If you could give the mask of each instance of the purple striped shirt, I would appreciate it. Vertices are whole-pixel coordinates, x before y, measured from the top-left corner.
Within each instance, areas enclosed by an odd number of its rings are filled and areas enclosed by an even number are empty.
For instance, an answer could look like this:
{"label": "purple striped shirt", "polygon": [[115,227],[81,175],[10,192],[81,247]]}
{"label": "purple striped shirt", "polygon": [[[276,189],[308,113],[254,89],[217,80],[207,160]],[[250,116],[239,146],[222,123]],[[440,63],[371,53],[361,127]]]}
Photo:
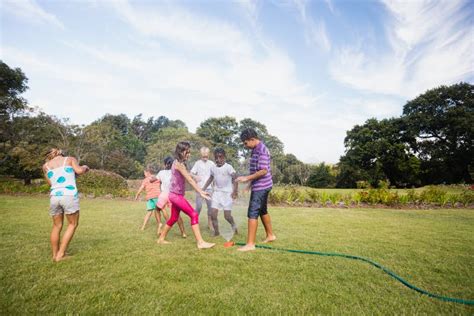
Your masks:
{"label": "purple striped shirt", "polygon": [[252,191],[258,191],[267,189],[271,188],[273,184],[272,180],[271,167],[271,157],[269,152],[267,148],[261,140],[259,143],[252,151],[249,169],[251,175],[259,171],[264,169],[268,170],[267,174],[262,177],[252,181]]}

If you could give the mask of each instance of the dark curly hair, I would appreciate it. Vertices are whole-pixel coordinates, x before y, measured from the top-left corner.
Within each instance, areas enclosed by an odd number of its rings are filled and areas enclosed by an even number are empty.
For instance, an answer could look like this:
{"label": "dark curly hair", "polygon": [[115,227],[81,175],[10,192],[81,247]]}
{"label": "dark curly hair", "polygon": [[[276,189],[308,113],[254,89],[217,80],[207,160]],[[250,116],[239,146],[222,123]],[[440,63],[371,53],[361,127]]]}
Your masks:
{"label": "dark curly hair", "polygon": [[241,133],[240,137],[242,142],[243,142],[252,138],[258,139],[258,137],[257,133],[254,129],[250,128],[244,129]]}
{"label": "dark curly hair", "polygon": [[224,149],[219,147],[217,148],[215,148],[214,153],[215,156],[219,154],[221,154],[225,157],[226,157],[226,153]]}

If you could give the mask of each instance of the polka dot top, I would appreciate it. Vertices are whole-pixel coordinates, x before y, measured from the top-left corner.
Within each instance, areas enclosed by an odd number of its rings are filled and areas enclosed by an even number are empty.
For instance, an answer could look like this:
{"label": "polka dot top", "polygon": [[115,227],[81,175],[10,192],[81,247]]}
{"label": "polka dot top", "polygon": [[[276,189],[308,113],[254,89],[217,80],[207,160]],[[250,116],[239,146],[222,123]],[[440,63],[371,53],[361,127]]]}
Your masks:
{"label": "polka dot top", "polygon": [[74,169],[70,166],[66,165],[68,157],[65,157],[64,161],[63,166],[57,168],[51,169],[47,166],[48,171],[47,176],[51,183],[50,196],[78,196],[78,192],[76,184],[76,179]]}

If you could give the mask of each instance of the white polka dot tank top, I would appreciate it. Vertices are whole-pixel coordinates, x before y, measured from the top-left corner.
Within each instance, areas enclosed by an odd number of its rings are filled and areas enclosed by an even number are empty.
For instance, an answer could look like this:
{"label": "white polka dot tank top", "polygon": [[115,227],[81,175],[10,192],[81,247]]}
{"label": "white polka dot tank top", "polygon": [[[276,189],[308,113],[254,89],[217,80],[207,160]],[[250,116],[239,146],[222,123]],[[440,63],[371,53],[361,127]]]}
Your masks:
{"label": "white polka dot tank top", "polygon": [[47,166],[48,171],[47,176],[51,183],[50,196],[78,196],[78,189],[77,191],[75,172],[71,166],[67,166],[66,164],[68,157],[65,157],[64,161],[63,166],[57,168],[51,169]]}

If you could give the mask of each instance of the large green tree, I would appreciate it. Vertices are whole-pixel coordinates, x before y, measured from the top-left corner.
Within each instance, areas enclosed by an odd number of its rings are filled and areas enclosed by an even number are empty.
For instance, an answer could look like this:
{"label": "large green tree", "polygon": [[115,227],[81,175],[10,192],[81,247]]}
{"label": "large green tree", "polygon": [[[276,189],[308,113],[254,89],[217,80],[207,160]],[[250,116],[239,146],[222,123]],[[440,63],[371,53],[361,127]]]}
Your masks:
{"label": "large green tree", "polygon": [[411,153],[403,130],[405,125],[403,119],[386,119],[379,121],[376,119],[369,119],[362,125],[357,125],[348,132],[344,141],[346,148],[346,152],[340,161],[340,172],[338,182],[338,187],[354,187],[357,181],[368,181],[373,186],[377,186],[379,181],[388,179],[393,185],[401,187],[418,185],[419,165],[418,159]]}
{"label": "large green tree", "polygon": [[427,91],[416,98],[406,103],[403,110],[403,118],[406,122],[404,131],[410,139],[410,144],[413,150],[421,160],[422,175],[424,183],[457,183],[461,182],[472,183],[473,179],[470,172],[474,167],[474,85],[467,83],[461,83],[448,86],[442,86]]}

